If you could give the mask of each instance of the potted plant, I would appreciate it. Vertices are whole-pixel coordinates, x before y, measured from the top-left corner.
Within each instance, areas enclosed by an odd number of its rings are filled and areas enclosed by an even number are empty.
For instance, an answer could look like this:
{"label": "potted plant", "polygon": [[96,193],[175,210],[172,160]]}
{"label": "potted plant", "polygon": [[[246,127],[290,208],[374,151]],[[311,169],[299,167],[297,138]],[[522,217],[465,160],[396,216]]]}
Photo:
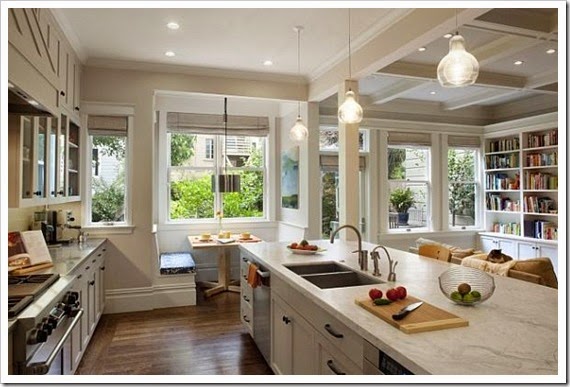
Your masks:
{"label": "potted plant", "polygon": [[403,188],[399,187],[392,191],[390,197],[390,202],[394,209],[398,214],[398,224],[408,224],[409,216],[408,210],[415,205],[415,198],[413,193],[409,187]]}

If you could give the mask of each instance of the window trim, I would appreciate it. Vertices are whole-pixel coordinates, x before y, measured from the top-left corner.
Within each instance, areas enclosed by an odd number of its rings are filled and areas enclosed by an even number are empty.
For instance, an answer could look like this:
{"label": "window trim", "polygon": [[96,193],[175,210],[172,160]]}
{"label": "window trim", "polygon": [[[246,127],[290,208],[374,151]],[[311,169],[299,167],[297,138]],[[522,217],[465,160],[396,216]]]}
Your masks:
{"label": "window trim", "polygon": [[[205,151],[205,155],[204,159],[209,161],[213,161],[215,158],[215,139],[213,138],[206,138],[205,141],[205,147],[206,147]],[[211,156],[210,153],[210,146],[211,148]]]}
{"label": "window trim", "polygon": [[[134,108],[129,106],[124,105],[120,106],[100,104],[94,104],[93,108],[90,104],[84,104],[86,113],[83,117],[82,138],[82,144],[85,150],[83,155],[86,155],[83,167],[83,189],[85,193],[83,200],[84,204],[82,214],[82,227],[86,229],[95,230],[130,229],[134,227],[132,216],[132,191],[131,186],[133,175],[133,166],[132,157],[134,156],[132,135],[134,126]],[[95,223],[91,222],[91,207],[92,201],[91,192],[92,170],[91,165],[93,148],[89,139],[89,132],[87,124],[89,115],[127,116],[127,126],[125,164],[125,201],[124,222],[103,222]]]}

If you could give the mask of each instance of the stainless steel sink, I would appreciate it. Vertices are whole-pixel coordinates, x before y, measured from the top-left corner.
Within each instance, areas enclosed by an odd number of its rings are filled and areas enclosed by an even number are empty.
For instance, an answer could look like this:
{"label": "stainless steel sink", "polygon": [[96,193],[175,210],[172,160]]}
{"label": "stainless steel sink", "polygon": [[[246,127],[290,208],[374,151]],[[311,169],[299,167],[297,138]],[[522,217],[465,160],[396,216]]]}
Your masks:
{"label": "stainless steel sink", "polygon": [[290,270],[297,274],[302,278],[323,289],[370,285],[384,283],[382,280],[355,271],[350,268],[335,262],[321,262],[317,263],[313,263],[294,265],[284,265]]}
{"label": "stainless steel sink", "polygon": [[288,269],[299,275],[312,274],[333,273],[336,272],[351,272],[352,270],[345,266],[341,265],[336,262],[318,262],[314,263],[303,264],[289,265],[283,265]]}

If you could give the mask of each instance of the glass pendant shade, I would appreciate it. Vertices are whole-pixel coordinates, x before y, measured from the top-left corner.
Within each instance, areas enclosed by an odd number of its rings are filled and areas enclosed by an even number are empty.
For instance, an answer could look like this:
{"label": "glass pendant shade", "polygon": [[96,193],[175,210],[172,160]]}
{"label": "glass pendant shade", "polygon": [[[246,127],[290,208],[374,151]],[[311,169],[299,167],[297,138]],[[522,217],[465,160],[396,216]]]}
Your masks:
{"label": "glass pendant shade", "polygon": [[363,110],[356,100],[355,95],[353,91],[349,90],[345,96],[345,100],[339,108],[338,113],[338,117],[340,121],[346,124],[352,124],[361,122],[363,117]]}
{"label": "glass pendant shade", "polygon": [[304,124],[300,115],[299,115],[296,120],[295,124],[290,130],[289,136],[291,140],[296,141],[301,141],[305,140],[308,136],[308,130]]}
{"label": "glass pendant shade", "polygon": [[463,37],[457,34],[450,39],[449,46],[449,52],[440,62],[437,69],[437,76],[440,83],[443,87],[461,87],[474,84],[479,74],[479,64],[475,57],[465,50],[465,41]]}

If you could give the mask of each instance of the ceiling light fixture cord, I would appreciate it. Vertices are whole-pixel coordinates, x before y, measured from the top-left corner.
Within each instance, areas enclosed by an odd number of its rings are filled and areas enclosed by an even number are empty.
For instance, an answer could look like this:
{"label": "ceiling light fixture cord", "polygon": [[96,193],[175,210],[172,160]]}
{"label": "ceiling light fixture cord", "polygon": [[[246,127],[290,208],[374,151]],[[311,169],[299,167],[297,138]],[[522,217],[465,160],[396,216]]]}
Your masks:
{"label": "ceiling light fixture cord", "polygon": [[[298,84],[299,96],[301,93],[301,87],[300,68],[300,54],[301,56],[300,49],[300,38],[301,28],[297,26],[297,36],[298,66],[298,73],[297,71],[298,77]],[[300,100],[298,100],[298,116],[300,116]]]}
{"label": "ceiling light fixture cord", "polygon": [[352,78],[351,73],[351,11],[349,7],[348,12],[348,54],[349,64],[349,80],[353,79]]}
{"label": "ceiling light fixture cord", "polygon": [[227,97],[225,97],[224,100],[224,156],[223,160],[224,170],[224,175],[226,175],[226,178],[224,179],[224,183],[226,186],[226,192],[227,190],[227,164],[226,160],[227,156]]}

